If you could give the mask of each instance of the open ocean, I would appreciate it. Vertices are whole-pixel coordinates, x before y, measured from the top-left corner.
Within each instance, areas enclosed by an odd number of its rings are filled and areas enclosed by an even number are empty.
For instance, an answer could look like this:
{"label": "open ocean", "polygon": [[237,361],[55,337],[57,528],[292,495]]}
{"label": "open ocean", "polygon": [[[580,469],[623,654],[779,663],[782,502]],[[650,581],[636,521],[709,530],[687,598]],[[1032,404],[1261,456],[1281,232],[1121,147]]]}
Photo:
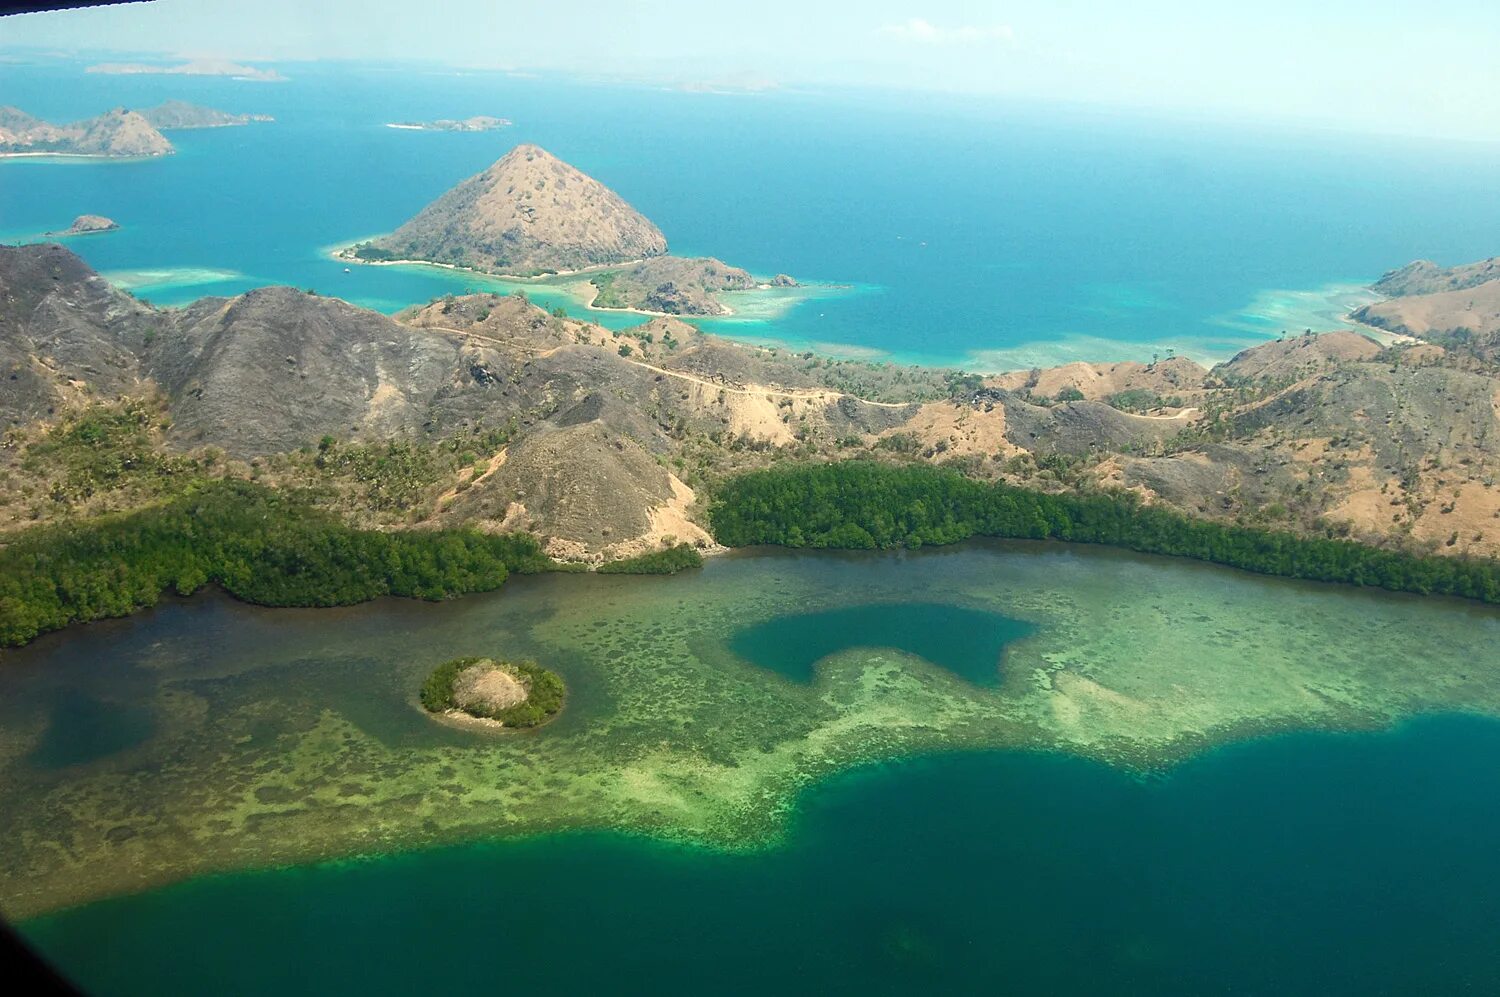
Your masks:
{"label": "open ocean", "polygon": [[[84,74],[82,63],[0,64],[0,100],[46,118],[68,120],[174,97],[230,111],[273,113],[275,124],[169,134],[180,151],[168,160],[125,163],[0,162],[0,239],[35,239],[87,211],[117,219],[122,230],[70,242],[96,268],[155,302],[173,304],[277,282],[309,288],[388,311],[486,282],[482,278],[420,269],[357,267],[347,275],[323,250],[393,228],[433,198],[522,142],[536,142],[617,190],[663,229],[676,253],[713,255],[752,271],[838,285],[780,314],[708,323],[727,335],[821,347],[834,352],[998,369],[1082,359],[1146,358],[1165,349],[1214,360],[1285,330],[1333,327],[1381,272],[1422,256],[1453,264],[1500,252],[1500,145],[1436,143],[1226,126],[989,101],[862,92],[713,94],[507,75],[353,65],[288,64],[286,84],[207,78]],[[516,126],[478,135],[386,129],[385,122],[483,113],[511,118]]]}

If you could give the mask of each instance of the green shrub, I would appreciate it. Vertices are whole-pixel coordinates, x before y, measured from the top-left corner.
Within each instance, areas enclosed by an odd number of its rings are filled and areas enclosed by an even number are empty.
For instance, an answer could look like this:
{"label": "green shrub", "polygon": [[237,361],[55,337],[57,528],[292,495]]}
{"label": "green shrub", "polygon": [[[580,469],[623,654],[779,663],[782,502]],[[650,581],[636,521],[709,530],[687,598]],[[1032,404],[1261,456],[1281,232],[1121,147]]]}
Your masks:
{"label": "green shrub", "polygon": [[702,567],[703,561],[701,553],[689,543],[681,543],[671,547],[599,565],[598,572],[606,574],[671,574],[689,568]]}

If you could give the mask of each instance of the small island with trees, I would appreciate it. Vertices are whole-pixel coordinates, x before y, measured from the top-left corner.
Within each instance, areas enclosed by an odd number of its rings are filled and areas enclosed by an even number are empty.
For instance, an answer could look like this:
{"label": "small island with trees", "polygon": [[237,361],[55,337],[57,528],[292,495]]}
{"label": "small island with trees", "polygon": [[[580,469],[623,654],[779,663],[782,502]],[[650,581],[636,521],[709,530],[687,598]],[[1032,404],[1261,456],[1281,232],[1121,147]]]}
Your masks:
{"label": "small island with trees", "polygon": [[487,726],[510,728],[532,728],[548,722],[560,712],[565,698],[565,685],[557,674],[530,661],[507,662],[483,657],[462,657],[445,662],[432,672],[423,684],[420,695],[422,706],[432,715],[469,724],[477,722]]}

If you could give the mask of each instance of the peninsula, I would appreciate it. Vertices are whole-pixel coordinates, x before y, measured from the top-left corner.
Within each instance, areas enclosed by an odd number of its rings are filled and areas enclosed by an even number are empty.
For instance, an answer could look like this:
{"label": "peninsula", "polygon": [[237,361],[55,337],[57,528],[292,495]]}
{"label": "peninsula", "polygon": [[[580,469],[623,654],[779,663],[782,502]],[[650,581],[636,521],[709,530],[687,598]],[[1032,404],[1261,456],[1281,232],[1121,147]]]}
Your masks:
{"label": "peninsula", "polygon": [[514,124],[509,119],[498,117],[479,115],[460,120],[442,119],[427,122],[409,121],[388,123],[387,127],[406,130],[461,132],[481,132],[495,130]]}
{"label": "peninsula", "polygon": [[263,114],[235,114],[201,106],[178,100],[169,100],[157,106],[140,110],[140,115],[159,131],[200,129],[246,125],[255,122],[271,122],[275,120],[272,116]]}
{"label": "peninsula", "polygon": [[63,156],[113,158],[147,158],[168,155],[175,151],[170,142],[140,113],[119,107],[96,117],[64,125],[50,123],[10,106],[0,106],[0,157],[35,156]]}
{"label": "peninsula", "polygon": [[1447,269],[1429,261],[1417,261],[1389,274],[1373,287],[1389,299],[1359,308],[1351,317],[1356,321],[1387,332],[1415,337],[1466,354],[1492,360],[1500,358],[1500,257]]}

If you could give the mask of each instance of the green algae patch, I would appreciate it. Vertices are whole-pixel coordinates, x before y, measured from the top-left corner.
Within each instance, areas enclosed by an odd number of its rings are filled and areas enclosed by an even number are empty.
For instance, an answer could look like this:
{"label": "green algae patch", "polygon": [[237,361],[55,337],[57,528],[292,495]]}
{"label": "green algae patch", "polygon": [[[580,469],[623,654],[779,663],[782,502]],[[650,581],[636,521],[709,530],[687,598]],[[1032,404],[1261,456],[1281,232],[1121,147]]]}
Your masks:
{"label": "green algae patch", "polygon": [[[1474,604],[1275,580],[1200,564],[1079,547],[973,543],[928,551],[860,554],[779,552],[711,558],[700,571],[651,579],[583,574],[529,576],[508,583],[504,592],[437,604],[392,600],[341,609],[269,610],[211,597],[171,603],[152,614],[55,635],[8,655],[0,679],[0,911],[13,918],[206,873],[331,859],[516,834],[606,828],[726,849],[762,848],[783,838],[801,789],[852,766],[935,752],[984,748],[1063,751],[1135,770],[1159,769],[1211,746],[1273,730],[1380,728],[1417,713],[1457,710],[1500,715],[1499,611]],[[972,638],[966,621],[1004,617],[1029,628],[1007,643],[993,685],[977,685],[943,663],[954,649],[866,638],[818,657],[810,681],[793,681],[735,652],[735,636],[796,616],[911,603],[914,596],[964,611],[947,627],[956,646]],[[508,659],[542,661],[567,684],[567,706],[537,737],[481,736],[432,722],[412,701],[435,663],[487,647],[505,647]],[[38,746],[61,752],[69,732],[53,720],[59,689],[142,710],[142,739],[98,740],[66,770],[33,763]]]}
{"label": "green algae patch", "polygon": [[561,677],[531,661],[501,662],[486,658],[469,656],[453,659],[441,665],[428,676],[420,691],[421,704],[428,712],[442,714],[456,713],[509,728],[528,728],[538,726],[554,718],[564,705],[565,687]]}

